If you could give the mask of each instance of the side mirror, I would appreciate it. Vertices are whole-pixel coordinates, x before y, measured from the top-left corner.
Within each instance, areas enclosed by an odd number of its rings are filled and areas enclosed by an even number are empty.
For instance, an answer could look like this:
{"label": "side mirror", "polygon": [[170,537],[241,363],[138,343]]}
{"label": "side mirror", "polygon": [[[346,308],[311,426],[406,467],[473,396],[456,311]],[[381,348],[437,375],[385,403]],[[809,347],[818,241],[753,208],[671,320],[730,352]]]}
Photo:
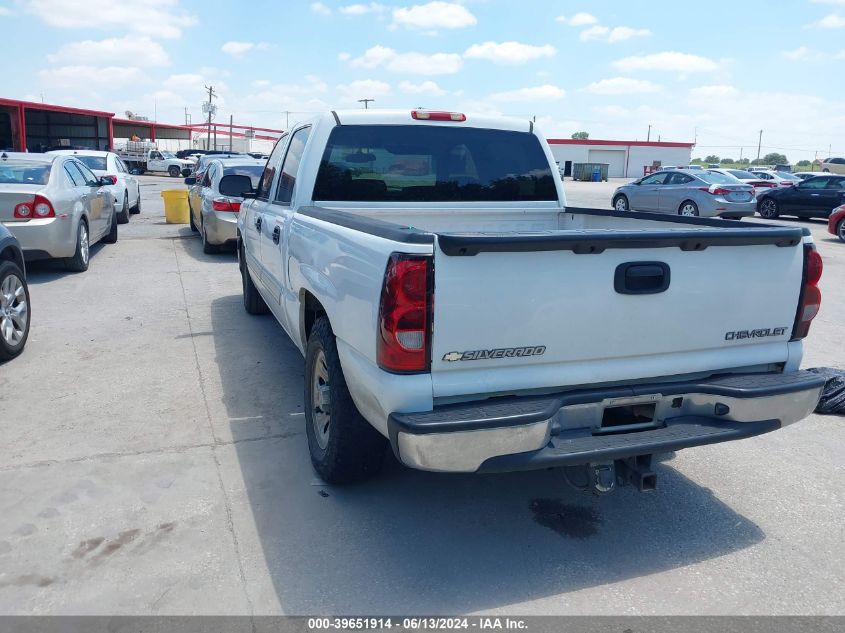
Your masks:
{"label": "side mirror", "polygon": [[102,187],[103,186],[109,186],[113,185],[117,183],[117,178],[114,176],[102,176],[97,179],[96,183],[89,183],[89,185],[94,186]]}
{"label": "side mirror", "polygon": [[184,180],[184,184],[191,186],[196,184],[197,180],[196,177],[186,177]]}

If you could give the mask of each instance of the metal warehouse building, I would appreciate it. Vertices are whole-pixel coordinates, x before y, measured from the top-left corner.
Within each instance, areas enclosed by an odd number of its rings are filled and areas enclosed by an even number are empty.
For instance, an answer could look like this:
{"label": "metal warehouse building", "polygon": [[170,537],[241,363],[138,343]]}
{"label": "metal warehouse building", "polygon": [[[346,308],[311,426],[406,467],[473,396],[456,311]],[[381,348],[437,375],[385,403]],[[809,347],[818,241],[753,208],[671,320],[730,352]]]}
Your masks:
{"label": "metal warehouse building", "polygon": [[693,143],[632,141],[603,140],[547,139],[554,157],[564,169],[564,175],[571,176],[573,163],[605,163],[609,165],[608,177],[626,177],[633,178],[643,176],[647,169],[656,166],[673,166],[690,164]]}

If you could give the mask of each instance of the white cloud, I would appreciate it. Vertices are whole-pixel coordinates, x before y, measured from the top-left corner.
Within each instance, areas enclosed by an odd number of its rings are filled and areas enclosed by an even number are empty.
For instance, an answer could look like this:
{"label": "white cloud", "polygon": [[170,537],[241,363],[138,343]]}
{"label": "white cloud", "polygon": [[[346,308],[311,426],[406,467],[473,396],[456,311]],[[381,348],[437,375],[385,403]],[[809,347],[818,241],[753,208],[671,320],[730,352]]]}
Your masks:
{"label": "white cloud", "polygon": [[332,10],[326,5],[322,2],[313,2],[310,6],[310,10],[314,13],[319,15],[328,16],[332,15]]}
{"label": "white cloud", "polygon": [[379,14],[384,12],[387,8],[386,6],[376,2],[372,2],[368,4],[352,4],[339,8],[339,12],[344,15],[353,16],[358,16],[373,13]]}
{"label": "white cloud", "polygon": [[348,61],[352,58],[351,54],[347,52],[342,52],[338,54],[337,59],[340,61],[344,61],[342,62]]}
{"label": "white cloud", "polygon": [[403,92],[409,94],[415,94],[433,96],[442,96],[446,94],[446,91],[441,88],[438,84],[433,81],[428,80],[419,84],[415,84],[409,81],[401,81],[398,88]]}
{"label": "white cloud", "polygon": [[463,55],[467,58],[488,60],[502,64],[520,64],[528,61],[545,57],[551,57],[555,55],[557,50],[549,44],[540,46],[525,44],[513,41],[499,43],[489,41],[481,44],[472,45]]}
{"label": "white cloud", "polygon": [[609,27],[599,25],[595,25],[581,32],[578,38],[583,41],[587,41],[599,39],[604,39],[608,36],[610,31]]}
{"label": "white cloud", "polygon": [[598,23],[598,18],[597,18],[591,14],[584,12],[580,12],[569,18],[562,15],[557,17],[555,21],[562,23],[567,23],[572,26],[584,26]]}
{"label": "white cloud", "polygon": [[817,61],[823,59],[823,55],[820,51],[802,46],[795,49],[783,51],[781,54],[785,59],[793,61]]}
{"label": "white cloud", "polygon": [[169,64],[169,58],[164,48],[158,43],[145,36],[129,35],[121,38],[110,38],[98,41],[88,40],[66,44],[55,53],[47,56],[48,60],[55,63],[71,60],[78,65],[101,65],[105,63],[116,65],[149,66],[164,66]]}
{"label": "white cloud", "polygon": [[146,78],[138,67],[111,66],[73,65],[43,70],[38,73],[40,80],[54,89],[58,87],[78,89],[82,87],[89,88],[93,86],[106,86],[116,88],[139,83]]}
{"label": "white cloud", "polygon": [[613,67],[625,72],[631,72],[645,70],[652,70],[656,72],[676,72],[683,73],[706,72],[718,70],[718,64],[709,58],[691,54],[671,51],[646,55],[626,57],[612,62]]}
{"label": "white cloud", "polygon": [[253,43],[255,42],[233,41],[228,41],[221,46],[221,51],[235,57],[241,57],[251,50],[266,50],[270,48],[269,43],[265,42]]}
{"label": "white cloud", "polygon": [[835,13],[833,13],[826,16],[819,21],[808,25],[807,26],[811,28],[834,29],[839,28],[845,28],[845,17]]}
{"label": "white cloud", "polygon": [[398,8],[393,11],[393,27],[402,26],[407,28],[428,30],[441,28],[446,29],[454,29],[468,27],[476,24],[478,19],[465,7],[459,4],[436,0],[422,5],[416,5],[409,7]]}
{"label": "white cloud", "polygon": [[152,37],[169,39],[178,38],[182,35],[182,29],[198,23],[196,16],[180,8],[176,0],[135,0],[128,2],[93,6],[89,0],[29,0],[26,4],[26,10],[52,26],[62,28],[89,28],[126,29]]}
{"label": "white cloud", "polygon": [[502,92],[492,94],[487,98],[492,101],[503,102],[527,102],[550,101],[558,100],[566,96],[566,92],[562,88],[548,84],[545,85]]}
{"label": "white cloud", "polygon": [[350,65],[357,68],[372,69],[382,67],[389,71],[408,74],[429,75],[454,74],[460,70],[463,62],[460,55],[451,53],[443,53],[425,54],[413,52],[403,53],[398,53],[393,49],[377,45],[365,51],[363,56],[349,60]]}
{"label": "white cloud", "polygon": [[717,84],[715,85],[706,85],[691,89],[688,92],[689,97],[693,99],[715,99],[737,95],[739,90],[733,86],[722,84]]}
{"label": "white cloud", "polygon": [[650,30],[646,29],[640,29],[624,26],[619,26],[612,29],[608,37],[608,42],[613,43],[639,37],[647,37],[652,34]]}
{"label": "white cloud", "polygon": [[0,6],[0,16],[9,16],[14,15],[12,11],[7,7]]}
{"label": "white cloud", "polygon": [[335,87],[341,99],[347,102],[356,102],[360,99],[367,98],[375,99],[391,95],[392,91],[390,84],[379,80],[358,80],[345,84],[341,84]]}
{"label": "white cloud", "polygon": [[653,93],[661,90],[661,86],[647,80],[640,80],[623,77],[615,77],[594,82],[588,85],[584,90],[593,94],[608,95],[635,94]]}

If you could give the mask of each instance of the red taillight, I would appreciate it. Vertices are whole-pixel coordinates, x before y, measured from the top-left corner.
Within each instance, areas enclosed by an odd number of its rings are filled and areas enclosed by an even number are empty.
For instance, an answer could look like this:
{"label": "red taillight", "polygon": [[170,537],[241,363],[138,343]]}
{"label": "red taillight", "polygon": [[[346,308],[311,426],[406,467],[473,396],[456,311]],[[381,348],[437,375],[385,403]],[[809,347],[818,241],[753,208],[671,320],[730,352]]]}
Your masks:
{"label": "red taillight", "polygon": [[113,175],[106,175],[101,178],[110,180],[111,185],[116,185],[117,183],[117,176]]}
{"label": "red taillight", "polygon": [[792,186],[794,183],[791,181],[781,181],[780,184],[780,186]]}
{"label": "red taillight", "polygon": [[18,204],[14,208],[14,218],[21,219],[28,219],[33,217],[33,202],[23,202]]}
{"label": "red taillight", "polygon": [[431,258],[422,256],[394,253],[388,261],[381,296],[378,319],[377,360],[380,368],[393,372],[423,372],[428,370],[431,338],[431,315],[433,283],[431,275]]}
{"label": "red taillight", "polygon": [[215,198],[212,202],[212,207],[214,211],[235,212],[239,212],[241,201],[231,200],[227,198]]}
{"label": "red taillight", "polygon": [[757,188],[761,187],[770,188],[777,186],[768,181],[754,181],[756,182],[747,183],[745,183]]}
{"label": "red taillight", "polygon": [[462,122],[466,121],[466,115],[462,113],[439,111],[413,110],[411,113],[412,118],[418,120],[445,121],[458,122]]}
{"label": "red taillight", "polygon": [[728,195],[731,191],[727,189],[719,187],[701,187],[700,190],[709,193],[713,195]]}
{"label": "red taillight", "polygon": [[804,262],[803,283],[791,340],[800,340],[807,336],[812,321],[819,312],[821,300],[821,294],[817,285],[821,277],[823,269],[822,259],[814,245],[810,244],[804,246]]}

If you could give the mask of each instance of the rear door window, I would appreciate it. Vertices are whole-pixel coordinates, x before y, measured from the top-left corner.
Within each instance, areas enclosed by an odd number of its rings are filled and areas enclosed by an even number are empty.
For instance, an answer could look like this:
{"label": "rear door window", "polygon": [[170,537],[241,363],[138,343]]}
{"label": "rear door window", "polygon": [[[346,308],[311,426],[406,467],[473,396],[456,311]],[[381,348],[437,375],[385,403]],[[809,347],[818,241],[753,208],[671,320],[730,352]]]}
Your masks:
{"label": "rear door window", "polygon": [[86,180],[75,162],[69,161],[65,163],[64,169],[73,186],[87,186]]}
{"label": "rear door window", "polygon": [[550,201],[557,200],[554,174],[539,139],[531,133],[476,128],[424,125],[356,125],[335,127],[331,133],[320,166],[313,195],[314,200],[333,201],[413,202],[469,202]]}
{"label": "rear door window", "polygon": [[96,186],[98,180],[96,176],[82,163],[77,162],[73,164],[79,169],[85,181],[88,186]]}
{"label": "rear door window", "polygon": [[290,204],[298,170],[308,137],[310,133],[310,127],[306,127],[298,130],[292,136],[282,167],[282,171],[275,197],[275,202],[286,205]]}

